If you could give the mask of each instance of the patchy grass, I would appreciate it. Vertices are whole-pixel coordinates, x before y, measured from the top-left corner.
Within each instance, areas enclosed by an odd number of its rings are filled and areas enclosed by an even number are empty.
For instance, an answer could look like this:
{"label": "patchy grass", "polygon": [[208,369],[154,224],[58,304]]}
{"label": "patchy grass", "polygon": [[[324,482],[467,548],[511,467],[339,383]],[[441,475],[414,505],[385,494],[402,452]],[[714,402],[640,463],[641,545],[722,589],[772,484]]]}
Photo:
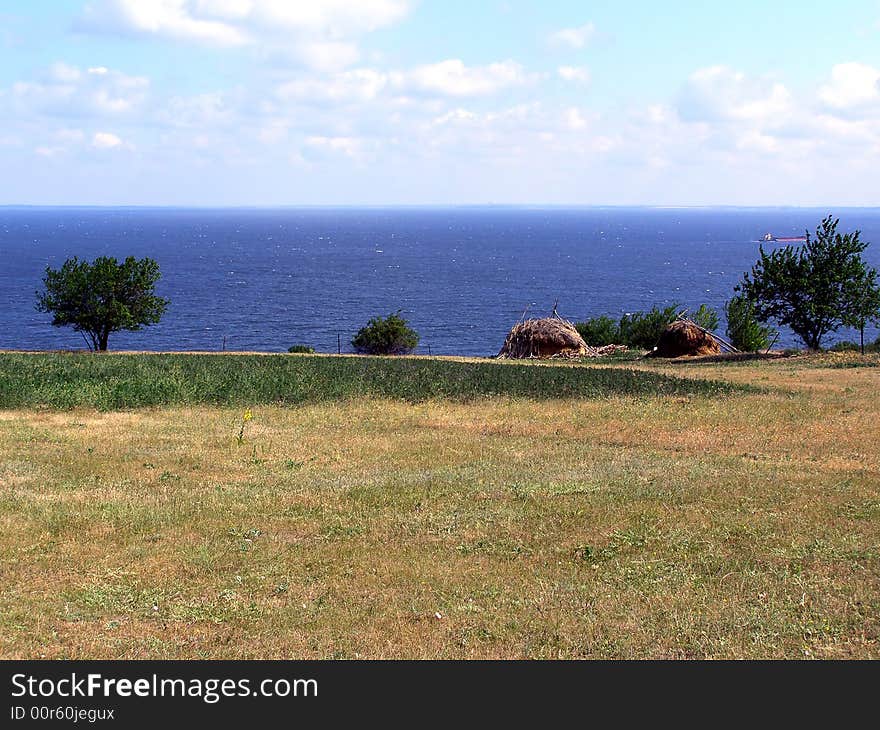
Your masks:
{"label": "patchy grass", "polygon": [[[282,406],[239,394],[234,405],[177,405],[121,411],[8,408],[0,412],[0,653],[3,658],[344,658],[741,658],[880,658],[880,372],[876,368],[834,369],[800,358],[746,364],[626,364],[653,378],[667,374],[761,386],[732,397],[716,397],[717,387],[657,395],[607,392],[596,398],[502,397],[455,400],[362,395]],[[592,368],[518,366],[536,379],[556,370],[588,376]],[[102,363],[141,363],[115,356],[91,360]]]}

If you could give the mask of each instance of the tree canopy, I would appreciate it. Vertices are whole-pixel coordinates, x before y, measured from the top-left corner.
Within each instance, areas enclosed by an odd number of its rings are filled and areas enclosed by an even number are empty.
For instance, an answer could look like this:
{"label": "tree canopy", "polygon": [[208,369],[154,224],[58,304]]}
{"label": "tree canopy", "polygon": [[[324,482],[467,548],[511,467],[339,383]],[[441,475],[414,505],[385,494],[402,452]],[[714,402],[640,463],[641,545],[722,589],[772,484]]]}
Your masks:
{"label": "tree canopy", "polygon": [[155,285],[160,276],[159,266],[154,259],[128,257],[121,264],[113,257],[99,257],[90,263],[74,257],[65,261],[59,270],[47,266],[43,280],[44,290],[37,292],[37,310],[53,314],[52,324],[57,327],[70,326],[76,331],[81,332],[92,350],[103,351],[107,349],[109,335],[120,330],[134,331],[159,322],[168,305],[168,300],[155,295]]}
{"label": "tree canopy", "polygon": [[369,320],[368,324],[360,329],[351,342],[356,352],[364,354],[381,355],[397,355],[411,353],[419,344],[419,334],[409,327],[407,321],[401,317],[399,312],[390,314],[386,318],[376,317]]}
{"label": "tree canopy", "polygon": [[880,316],[880,289],[877,282],[877,271],[867,265],[861,256],[868,244],[860,239],[860,231],[844,234],[836,232],[840,219],[825,217],[812,237],[807,231],[804,245],[783,247],[767,253],[761,245],[760,258],[736,288],[753,305],[755,317],[762,322],[774,321],[790,328],[809,349],[820,349],[824,336],[842,326],[859,327]]}

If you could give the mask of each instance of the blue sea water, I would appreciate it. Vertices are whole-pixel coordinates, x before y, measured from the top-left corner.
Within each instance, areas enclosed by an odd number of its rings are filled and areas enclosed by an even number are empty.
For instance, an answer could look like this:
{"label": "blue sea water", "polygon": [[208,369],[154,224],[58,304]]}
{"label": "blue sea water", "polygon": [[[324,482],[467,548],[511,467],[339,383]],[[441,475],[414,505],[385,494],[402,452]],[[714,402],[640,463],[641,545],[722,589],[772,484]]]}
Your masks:
{"label": "blue sea water", "polygon": [[[420,353],[494,355],[527,306],[529,316],[547,316],[558,299],[559,313],[573,321],[604,314],[612,316],[674,302],[693,309],[703,302],[721,311],[739,278],[758,258],[758,239],[765,233],[794,236],[815,228],[827,211],[809,209],[485,208],[256,209],[0,208],[0,348],[66,349],[86,347],[79,333],[50,326],[50,317],[33,309],[45,266],[57,267],[69,256],[91,259],[100,255],[154,257],[163,271],[157,291],[172,302],[160,325],[110,336],[110,349],[286,351],[292,344],[308,344],[323,352],[350,351],[350,338],[370,317],[400,310],[421,335]],[[880,269],[880,209],[835,210],[845,230],[860,229],[870,245],[865,258]],[[791,334],[783,331],[779,345],[795,344]],[[854,338],[853,332],[841,331],[837,338]]]}

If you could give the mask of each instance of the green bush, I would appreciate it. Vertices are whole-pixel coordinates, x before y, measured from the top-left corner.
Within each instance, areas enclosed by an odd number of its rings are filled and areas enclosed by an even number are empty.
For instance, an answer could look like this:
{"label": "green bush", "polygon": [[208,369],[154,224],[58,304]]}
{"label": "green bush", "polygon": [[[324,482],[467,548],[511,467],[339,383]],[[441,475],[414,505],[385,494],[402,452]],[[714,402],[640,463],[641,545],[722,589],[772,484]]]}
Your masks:
{"label": "green bush", "polygon": [[[857,352],[861,349],[858,343],[850,341],[840,341],[831,347],[829,351],[836,352]],[[865,346],[867,351],[869,346]]]}
{"label": "green bush", "polygon": [[680,310],[679,305],[674,304],[662,309],[655,306],[648,312],[637,312],[625,315],[621,318],[619,327],[622,344],[650,351],[657,343],[664,328],[676,319]]}
{"label": "green bush", "polygon": [[704,304],[701,304],[697,311],[690,316],[693,322],[707,330],[712,331],[716,330],[719,325],[719,320],[718,313]]}
{"label": "green bush", "polygon": [[305,345],[294,345],[288,348],[288,353],[293,353],[312,354],[316,351],[312,347]]}
{"label": "green bush", "polygon": [[[834,352],[860,352],[861,349],[859,343],[848,341],[840,341],[829,349]],[[875,353],[880,352],[880,336],[872,343],[866,343],[864,348],[866,353]]]}
{"label": "green bush", "polygon": [[736,296],[725,304],[725,312],[727,320],[727,334],[732,345],[743,352],[756,352],[769,348],[772,330],[757,319],[754,306],[749,300],[741,296]]}
{"label": "green bush", "polygon": [[411,353],[417,346],[419,341],[419,334],[409,327],[406,320],[401,317],[399,312],[390,314],[387,318],[375,317],[370,320],[366,326],[360,329],[351,342],[356,352],[363,354],[380,355],[398,355]]}
{"label": "green bush", "polygon": [[620,329],[617,321],[607,316],[600,316],[581,322],[575,324],[575,327],[588,346],[599,347],[611,344],[621,344]]}
{"label": "green bush", "polygon": [[[656,345],[664,328],[676,320],[683,309],[677,304],[673,304],[661,309],[656,306],[646,312],[641,311],[623,315],[618,323],[608,316],[596,317],[574,325],[588,345],[595,347],[611,344],[622,344],[631,348],[650,350]],[[713,332],[719,325],[719,318],[716,311],[703,304],[689,317],[698,325]]]}

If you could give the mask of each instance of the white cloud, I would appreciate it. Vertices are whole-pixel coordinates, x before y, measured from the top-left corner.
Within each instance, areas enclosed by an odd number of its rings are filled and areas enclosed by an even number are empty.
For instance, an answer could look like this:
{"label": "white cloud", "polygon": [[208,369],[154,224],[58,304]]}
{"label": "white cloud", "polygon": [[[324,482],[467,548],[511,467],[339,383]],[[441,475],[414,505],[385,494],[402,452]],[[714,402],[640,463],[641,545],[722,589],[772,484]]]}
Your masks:
{"label": "white cloud", "polygon": [[[265,29],[277,28],[286,31],[298,31],[319,34],[329,37],[342,37],[373,31],[399,21],[409,12],[410,2],[403,0],[313,0],[306,2],[286,0],[196,0],[196,3],[182,3],[191,6],[192,16],[214,18],[232,25],[246,25],[252,28]],[[134,3],[140,0],[121,0],[127,3]],[[181,0],[176,0],[174,4],[181,4]]]}
{"label": "white cloud", "polygon": [[[665,129],[670,137],[681,138],[675,145],[682,148],[696,147],[704,157],[715,156],[724,164],[742,167],[766,162],[767,157],[790,174],[799,170],[816,169],[827,163],[858,165],[876,156],[880,150],[880,128],[877,124],[877,113],[880,109],[880,71],[864,64],[840,64],[832,68],[827,83],[795,95],[780,82],[766,77],[752,77],[722,66],[700,69],[689,77],[677,101],[676,107],[678,122],[666,118],[654,127]],[[694,136],[691,142],[686,141],[689,134]]]}
{"label": "white cloud", "polygon": [[128,147],[119,136],[113,133],[99,131],[89,136],[81,129],[61,128],[51,133],[47,142],[36,147],[33,152],[42,157],[49,158],[60,157],[69,153],[75,153],[89,147],[101,150]]}
{"label": "white cloud", "polygon": [[829,114],[820,114],[813,119],[814,133],[826,139],[833,139],[841,143],[846,143],[859,146],[867,150],[880,144],[880,126],[872,119],[851,119]]}
{"label": "white cloud", "polygon": [[172,97],[156,113],[156,117],[162,124],[170,127],[208,129],[230,126],[234,124],[244,102],[241,94],[235,90],[227,92],[211,92],[185,97]]}
{"label": "white cloud", "polygon": [[596,29],[592,21],[581,26],[561,29],[551,35],[551,40],[554,44],[568,47],[574,49],[580,49],[586,46],[591,39],[595,36]]}
{"label": "white cloud", "polygon": [[290,123],[284,119],[273,119],[263,125],[257,134],[257,138],[262,142],[266,144],[276,144],[283,141],[289,135]]}
{"label": "white cloud", "polygon": [[45,75],[49,80],[60,83],[74,83],[78,81],[82,75],[81,71],[77,67],[71,66],[61,62],[57,62],[48,68]]}
{"label": "white cloud", "polygon": [[299,44],[292,49],[292,54],[310,68],[325,71],[333,71],[342,69],[350,66],[359,60],[360,54],[356,43],[341,41],[306,41]]}
{"label": "white cloud", "polygon": [[93,136],[91,145],[97,149],[111,149],[123,146],[123,142],[121,138],[115,134],[107,132],[96,132]]}
{"label": "white cloud", "polygon": [[689,78],[678,100],[678,110],[683,119],[690,121],[717,121],[767,123],[781,123],[793,110],[793,102],[791,94],[783,84],[763,78],[753,78],[724,66],[715,66],[697,70]]}
{"label": "white cloud", "polygon": [[521,65],[511,60],[494,63],[484,66],[467,66],[459,59],[450,59],[438,63],[420,66],[395,78],[396,82],[407,89],[425,93],[432,93],[445,96],[460,97],[488,95],[513,86],[522,85],[534,80],[534,76],[526,73]]}
{"label": "white cloud", "polygon": [[564,113],[564,119],[567,127],[572,130],[581,130],[586,128],[588,124],[588,121],[583,114],[582,111],[576,108],[569,108]]}
{"label": "white cloud", "polygon": [[52,147],[44,145],[35,148],[33,152],[42,157],[51,158],[63,153],[65,151],[63,147]]}
{"label": "white cloud", "polygon": [[153,35],[171,38],[196,41],[223,46],[242,45],[249,41],[247,35],[239,29],[228,23],[198,16],[192,12],[191,4],[185,0],[98,0],[86,5],[78,25],[82,29],[115,33]]}
{"label": "white cloud", "polygon": [[457,108],[439,116],[431,121],[431,126],[446,126],[444,125],[467,123],[475,121],[478,117],[474,112],[461,108]]}
{"label": "white cloud", "polygon": [[17,113],[47,113],[74,117],[87,116],[121,115],[134,111],[143,103],[149,90],[149,80],[144,77],[131,76],[102,67],[95,67],[84,71],[76,67],[61,63],[57,63],[47,69],[33,81],[14,83],[11,90]]}
{"label": "white cloud", "polygon": [[834,66],[831,71],[829,82],[819,88],[818,97],[826,106],[838,111],[847,111],[877,104],[880,100],[880,69],[861,63],[842,63]]}
{"label": "white cloud", "polygon": [[54,134],[55,138],[62,142],[77,144],[82,142],[85,138],[85,133],[79,129],[61,129]]}
{"label": "white cloud", "polygon": [[326,70],[343,68],[357,61],[359,54],[355,41],[361,36],[401,20],[409,11],[410,0],[311,0],[307,2],[298,0],[94,0],[87,4],[77,24],[79,30],[162,38],[225,47],[256,46],[270,44],[284,49],[311,67]]}
{"label": "white cloud", "polygon": [[748,151],[754,151],[762,153],[774,153],[780,150],[780,141],[774,136],[751,130],[739,136],[736,140],[736,147],[741,150]]}
{"label": "white cloud", "polygon": [[559,77],[566,81],[572,82],[587,83],[590,79],[590,71],[585,67],[561,66],[556,70]]}
{"label": "white cloud", "polygon": [[382,98],[397,107],[411,107],[421,98],[420,105],[430,104],[423,97],[456,98],[487,96],[535,81],[538,77],[525,71],[522,66],[510,60],[479,66],[468,66],[457,58],[404,70],[385,71],[369,68],[360,68],[324,75],[301,73],[275,87],[275,98],[285,102],[343,105],[362,104]]}
{"label": "white cloud", "polygon": [[531,149],[536,152],[549,144],[560,154],[579,153],[587,148],[595,150],[595,128],[600,117],[587,109],[572,107],[560,110],[546,108],[540,103],[534,102],[492,111],[476,112],[462,108],[457,108],[436,117],[422,127],[423,146],[437,148],[468,149],[482,156],[499,156],[518,150]]}
{"label": "white cloud", "polygon": [[325,77],[303,74],[278,86],[276,94],[280,99],[304,102],[361,102],[373,100],[388,86],[391,80],[389,74],[368,68],[361,68]]}
{"label": "white cloud", "polygon": [[360,156],[362,149],[362,140],[353,137],[331,136],[311,136],[306,138],[303,152],[305,159],[316,160],[329,155],[341,155],[354,159]]}
{"label": "white cloud", "polygon": [[359,141],[349,137],[336,137],[312,136],[306,139],[306,143],[311,146],[324,147],[335,150],[341,150],[349,153],[355,150]]}
{"label": "white cloud", "polygon": [[[784,202],[786,184],[811,193],[808,180],[823,179],[823,169],[844,169],[855,176],[880,163],[880,126],[873,101],[879,72],[866,65],[846,64],[829,68],[825,79],[796,93],[775,78],[749,75],[721,65],[697,70],[683,81],[681,94],[628,110],[617,105],[601,114],[590,108],[589,98],[573,85],[589,79],[588,69],[576,65],[555,67],[548,97],[528,85],[551,76],[532,73],[512,60],[473,66],[454,58],[410,69],[376,66],[326,72],[276,68],[251,83],[188,96],[160,95],[147,80],[127,76],[94,59],[90,65],[57,64],[14,86],[0,90],[0,103],[17,146],[13,152],[76,175],[77,161],[117,170],[119,156],[133,150],[132,162],[156,170],[208,176],[219,186],[246,178],[229,171],[250,170],[254,180],[275,182],[282,189],[293,165],[308,168],[325,188],[304,187],[301,194],[337,202],[340,188],[377,199],[384,195],[416,198],[434,180],[461,180],[463,185],[498,186],[522,184],[522,201],[536,191],[561,200],[576,194],[577,181],[612,180],[608,188],[596,181],[595,199],[639,202],[672,201],[683,194],[686,202],[721,201],[723,192],[739,202]],[[210,17],[224,17],[236,11],[236,0],[230,0]],[[255,187],[225,186],[229,196],[254,194]],[[391,178],[392,169],[399,188],[368,181]],[[470,175],[478,167],[480,185]]]}

